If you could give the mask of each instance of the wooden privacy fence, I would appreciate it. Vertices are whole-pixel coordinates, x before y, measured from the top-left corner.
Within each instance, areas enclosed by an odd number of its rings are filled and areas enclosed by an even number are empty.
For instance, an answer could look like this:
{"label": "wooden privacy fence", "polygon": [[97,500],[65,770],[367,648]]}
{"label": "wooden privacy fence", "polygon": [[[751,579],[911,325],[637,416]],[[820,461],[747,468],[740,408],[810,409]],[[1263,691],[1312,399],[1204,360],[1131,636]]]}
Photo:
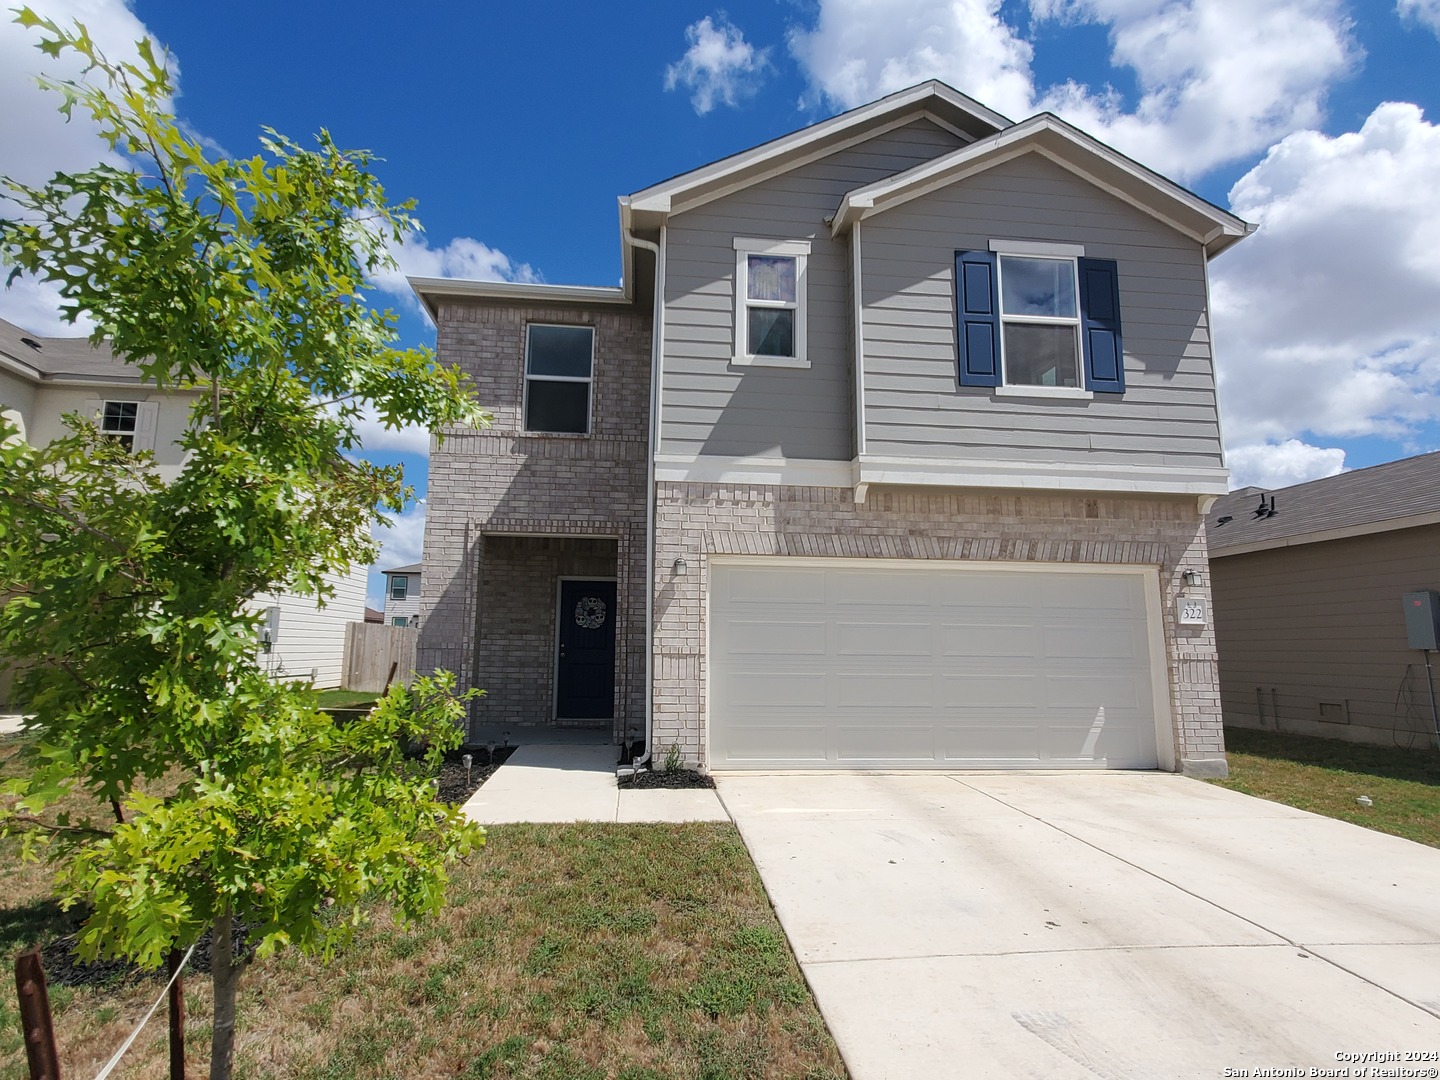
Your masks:
{"label": "wooden privacy fence", "polygon": [[381,693],[394,670],[394,680],[410,685],[414,675],[418,629],[413,627],[398,627],[375,623],[349,622],[346,627],[343,690]]}

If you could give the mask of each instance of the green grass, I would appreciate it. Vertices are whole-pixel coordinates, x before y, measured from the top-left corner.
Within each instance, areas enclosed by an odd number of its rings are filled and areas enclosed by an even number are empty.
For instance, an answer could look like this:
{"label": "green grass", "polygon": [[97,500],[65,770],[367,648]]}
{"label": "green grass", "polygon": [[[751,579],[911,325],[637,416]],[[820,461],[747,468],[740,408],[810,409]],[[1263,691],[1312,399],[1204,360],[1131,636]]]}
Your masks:
{"label": "green grass", "polygon": [[375,704],[379,697],[376,693],[333,689],[319,691],[318,696],[319,707],[323,709],[342,708],[366,708]]}
{"label": "green grass", "polygon": [[[624,825],[600,824],[493,826],[487,848],[454,869],[444,912],[420,924],[399,927],[379,908],[351,946],[327,964],[289,952],[253,964],[241,984],[236,1076],[243,1079],[362,1080],[432,1076],[520,1080],[747,1080],[754,1077],[842,1080],[845,1071],[737,832],[730,824]],[[92,1075],[160,991],[158,980],[51,991],[66,1075]],[[0,841],[0,945],[7,954],[72,929],[73,921],[48,900],[49,871],[17,860],[13,841]],[[198,974],[188,979],[189,1069],[201,1076],[208,1055],[209,983]],[[12,994],[0,996],[0,1080],[24,1080],[24,1053]],[[165,1026],[159,1014],[126,1056],[126,1076],[165,1076]],[[0,765],[14,751],[0,746]]]}
{"label": "green grass", "polygon": [[[1225,735],[1231,773],[1227,780],[1213,782],[1227,788],[1400,836],[1440,848],[1440,754],[1432,750],[1400,749],[1238,728],[1226,728]],[[1361,794],[1369,797],[1374,805],[1366,808],[1355,801]]]}

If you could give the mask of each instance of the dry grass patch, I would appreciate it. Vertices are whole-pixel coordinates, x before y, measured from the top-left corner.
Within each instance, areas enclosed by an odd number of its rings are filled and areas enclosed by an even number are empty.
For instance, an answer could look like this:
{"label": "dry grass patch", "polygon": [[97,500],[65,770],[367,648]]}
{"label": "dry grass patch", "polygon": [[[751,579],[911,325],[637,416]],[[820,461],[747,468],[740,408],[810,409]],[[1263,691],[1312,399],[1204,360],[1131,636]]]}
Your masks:
{"label": "dry grass patch", "polygon": [[[1225,735],[1231,774],[1226,781],[1211,781],[1227,788],[1400,836],[1440,848],[1440,755],[1434,751],[1384,747],[1238,728],[1226,728]],[[1359,796],[1369,796],[1373,805],[1367,808],[1356,801]]]}
{"label": "dry grass patch", "polygon": [[[252,965],[241,984],[237,1077],[363,1078],[424,1077],[657,1080],[786,1077],[828,1080],[846,1075],[736,831],[731,825],[635,825],[495,826],[486,850],[455,870],[446,911],[423,924],[398,929],[380,909],[350,947],[328,964],[287,953]],[[135,985],[57,990],[54,994],[64,1067],[73,1075],[91,1075],[159,990],[158,980]],[[9,954],[37,936],[57,931],[55,910],[44,903],[49,874],[16,866],[0,852],[5,895],[0,934]],[[192,1069],[201,1070],[208,1049],[209,981],[196,975],[188,988]],[[127,1076],[165,1075],[163,1013],[127,1056]],[[12,997],[0,1011],[0,1078],[26,1076]]]}

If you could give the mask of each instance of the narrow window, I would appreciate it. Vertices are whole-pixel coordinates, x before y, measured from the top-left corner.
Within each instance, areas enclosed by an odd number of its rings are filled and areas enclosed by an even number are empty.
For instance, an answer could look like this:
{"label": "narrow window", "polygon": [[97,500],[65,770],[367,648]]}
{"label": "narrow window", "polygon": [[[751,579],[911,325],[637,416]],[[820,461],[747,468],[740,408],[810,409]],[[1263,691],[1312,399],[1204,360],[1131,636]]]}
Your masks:
{"label": "narrow window", "polygon": [[557,433],[586,434],[590,431],[591,387],[593,375],[594,331],[592,327],[531,324],[527,329],[524,425],[527,431]]}
{"label": "narrow window", "polygon": [[393,600],[406,600],[408,592],[408,578],[403,575],[393,575],[390,580],[390,598]]}
{"label": "narrow window", "polygon": [[1062,387],[1080,387],[1079,307],[1075,260],[1001,255],[999,259],[999,285],[1004,383],[1008,385]]}
{"label": "narrow window", "polygon": [[109,401],[103,404],[100,427],[101,432],[117,443],[128,453],[133,453],[135,448],[135,435],[137,427],[138,403]]}
{"label": "narrow window", "polygon": [[735,347],[734,364],[807,367],[806,346],[806,267],[809,249],[809,241],[780,241],[738,238],[733,242],[736,250]]}

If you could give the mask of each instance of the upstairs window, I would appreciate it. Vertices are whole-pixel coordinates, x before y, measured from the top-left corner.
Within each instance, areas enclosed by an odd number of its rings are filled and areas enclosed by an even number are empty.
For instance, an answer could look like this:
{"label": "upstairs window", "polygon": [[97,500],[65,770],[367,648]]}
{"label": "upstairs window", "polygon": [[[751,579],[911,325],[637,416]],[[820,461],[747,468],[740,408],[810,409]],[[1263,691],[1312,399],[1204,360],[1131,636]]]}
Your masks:
{"label": "upstairs window", "polygon": [[733,364],[742,365],[796,367],[809,367],[806,349],[807,325],[807,265],[810,242],[736,238],[735,333]]}
{"label": "upstairs window", "polygon": [[408,593],[408,578],[403,575],[392,575],[390,579],[390,599],[395,600],[406,600]]}
{"label": "upstairs window", "polygon": [[593,376],[594,333],[593,327],[537,324],[530,324],[527,329],[525,381],[524,426],[527,431],[553,433],[586,434],[590,431],[591,391]]}
{"label": "upstairs window", "polygon": [[993,241],[990,250],[956,252],[956,306],[961,385],[993,387],[1029,395],[1086,396],[1093,392],[1124,393],[1124,380],[1117,265],[1114,261],[1084,257],[1082,246],[1017,241]]}

